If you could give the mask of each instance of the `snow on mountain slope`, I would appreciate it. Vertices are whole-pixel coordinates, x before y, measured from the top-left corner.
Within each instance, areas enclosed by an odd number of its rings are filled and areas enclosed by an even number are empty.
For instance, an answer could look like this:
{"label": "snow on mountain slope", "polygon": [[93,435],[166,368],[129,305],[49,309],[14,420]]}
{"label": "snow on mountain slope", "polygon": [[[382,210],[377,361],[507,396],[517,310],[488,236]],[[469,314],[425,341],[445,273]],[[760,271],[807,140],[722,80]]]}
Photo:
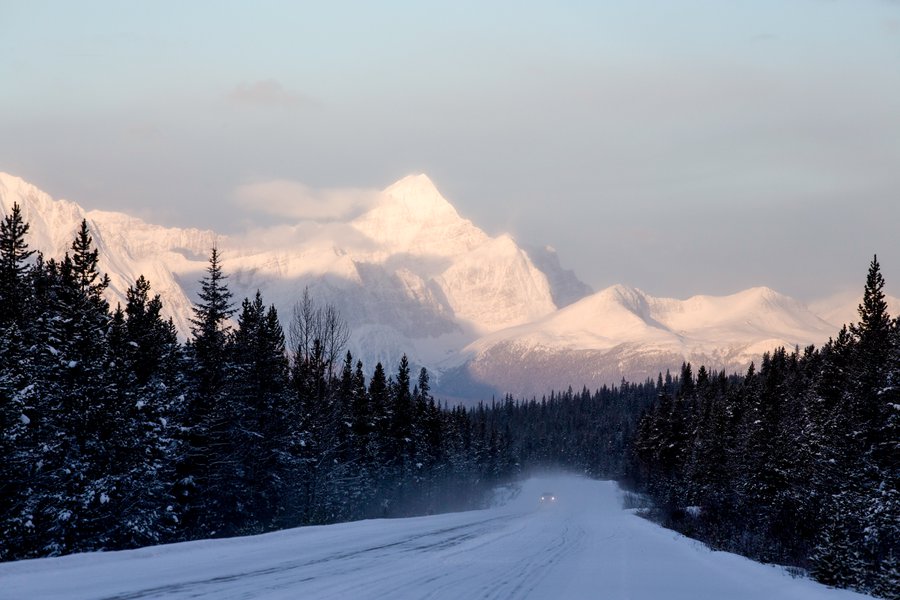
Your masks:
{"label": "snow on mountain slope", "polygon": [[271,230],[240,237],[220,236],[211,231],[159,227],[121,213],[102,211],[87,212],[73,202],[53,199],[22,179],[0,172],[0,205],[5,215],[17,201],[31,227],[29,244],[49,257],[61,256],[68,248],[82,218],[87,218],[100,253],[101,268],[112,277],[108,296],[113,304],[124,301],[124,291],[142,274],[149,279],[183,336],[189,335],[191,309],[212,245],[218,244],[236,301],[262,289],[265,301],[275,304],[285,324],[306,286],[316,301],[335,303],[354,330],[350,348],[371,369],[377,360],[393,365],[405,351],[414,363],[437,370],[437,364],[482,334],[529,321],[556,310],[549,280],[508,235],[492,238],[458,214],[425,174],[405,177],[379,194],[367,211],[348,222],[287,224]]}
{"label": "snow on mountain slope", "polygon": [[[293,222],[242,236],[223,237],[211,231],[160,227],[121,213],[84,210],[73,202],[53,199],[22,179],[0,172],[0,208],[6,214],[17,201],[31,227],[29,244],[49,257],[60,257],[68,248],[82,218],[87,218],[100,252],[101,268],[111,274],[110,302],[124,302],[124,292],[141,273],[149,279],[183,336],[189,335],[191,308],[213,244],[218,244],[236,301],[262,290],[265,302],[276,304],[285,326],[305,286],[316,301],[336,304],[353,331],[349,349],[371,370],[377,361],[394,366],[405,352],[415,367],[426,366],[436,375],[436,391],[453,397],[479,399],[508,392],[527,396],[573,385],[595,387],[625,379],[639,380],[687,362],[737,372],[778,346],[820,344],[836,333],[841,322],[853,320],[859,297],[840,296],[816,305],[824,321],[802,304],[767,288],[754,288],[727,296],[695,296],[686,300],[654,297],[623,284],[593,293],[569,271],[563,270],[552,248],[522,250],[509,235],[491,237],[457,212],[425,175],[408,176],[375,195],[365,211],[344,222]],[[900,301],[891,298],[891,314],[900,313]]]}
{"label": "snow on mountain slope", "polygon": [[469,221],[461,217],[456,210],[438,191],[431,180],[424,174],[406,176],[384,190],[375,206],[353,221],[351,225],[378,244],[378,253],[385,257],[394,254],[407,254],[418,256],[454,257],[472,250],[489,241],[489,236]]}
{"label": "snow on mountain slope", "polygon": [[695,296],[685,300],[653,297],[633,287],[616,285],[596,293],[539,320],[484,336],[467,347],[469,362],[458,369],[454,376],[483,384],[492,383],[498,393],[530,394],[565,388],[569,385],[594,387],[622,379],[641,380],[667,368],[677,368],[683,360],[729,371],[741,371],[765,352],[780,346],[791,347],[822,343],[835,333],[835,328],[811,312],[804,304],[764,287],[750,289],[728,296]]}
{"label": "snow on mountain slope", "polygon": [[107,295],[111,304],[124,303],[126,290],[142,274],[151,282],[154,292],[164,297],[167,315],[171,315],[180,331],[188,332],[191,303],[178,279],[177,273],[202,272],[209,249],[218,237],[212,232],[193,229],[178,229],[156,226],[121,213],[102,211],[86,211],[76,204],[66,200],[55,200],[34,186],[17,177],[0,172],[0,208],[4,215],[10,212],[14,203],[21,205],[23,217],[30,226],[28,241],[30,247],[43,253],[46,258],[58,258],[68,251],[82,220],[87,220],[98,251],[101,269],[110,275],[111,284]]}
{"label": "snow on mountain slope", "polygon": [[438,277],[438,281],[455,313],[462,319],[472,324],[478,332],[485,333],[504,327],[526,323],[549,314],[556,310],[546,276],[533,265],[525,252],[520,249],[511,237],[503,235],[484,244],[460,257]]}
{"label": "snow on mountain slope", "polygon": [[707,348],[710,342],[728,340],[734,345],[776,342],[789,347],[819,343],[835,332],[833,326],[811,312],[806,305],[766,287],[757,287],[724,297],[695,296],[683,301],[668,299],[648,299],[651,314],[668,328],[692,339],[700,340]]}
{"label": "snow on mountain slope", "polygon": [[[187,542],[119,552],[90,553],[0,564],[0,598],[63,600],[164,598],[169,599],[349,599],[390,598],[396,600],[430,598],[553,599],[712,600],[845,600],[869,598],[851,591],[831,589],[807,579],[793,577],[784,569],[711,549],[621,509],[620,492],[613,482],[567,477],[541,477],[524,482],[516,499],[491,509],[403,519],[383,519],[295,529],[248,537]],[[554,492],[559,500],[551,507],[538,506],[541,493]]]}
{"label": "snow on mountain slope", "polygon": [[61,255],[69,248],[78,224],[87,215],[77,204],[64,200],[55,200],[35,186],[19,178],[0,172],[0,207],[5,215],[10,214],[13,203],[18,202],[22,210],[23,217],[30,225],[30,234],[28,242],[32,248],[37,248],[44,252],[48,257]]}
{"label": "snow on mountain slope", "polygon": [[596,293],[535,322],[493,333],[475,342],[470,348],[477,351],[503,341],[532,346],[582,350],[608,350],[623,343],[639,343],[648,348],[664,348],[686,353],[699,352],[708,354],[723,343],[735,346],[771,341],[790,346],[816,343],[834,333],[834,327],[815,315],[803,304],[768,288],[754,288],[727,296],[695,296],[685,300],[652,297],[637,289],[622,285],[616,285]]}

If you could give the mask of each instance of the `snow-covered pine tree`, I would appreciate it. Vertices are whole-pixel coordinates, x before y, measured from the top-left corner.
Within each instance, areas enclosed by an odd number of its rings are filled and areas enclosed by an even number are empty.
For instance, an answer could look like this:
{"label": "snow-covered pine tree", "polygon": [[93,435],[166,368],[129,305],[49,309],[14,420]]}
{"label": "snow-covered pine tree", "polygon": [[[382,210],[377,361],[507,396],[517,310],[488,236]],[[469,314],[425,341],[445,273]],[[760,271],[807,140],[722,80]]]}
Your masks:
{"label": "snow-covered pine tree", "polygon": [[413,454],[415,449],[413,442],[414,413],[413,402],[410,386],[410,367],[407,357],[403,354],[398,367],[397,378],[393,391],[392,440],[402,478],[406,478],[414,468],[413,462],[414,458]]}
{"label": "snow-covered pine tree", "polygon": [[39,261],[33,273],[34,307],[34,397],[39,405],[33,410],[36,434],[40,451],[39,468],[33,474],[27,509],[34,527],[29,546],[38,554],[57,554],[103,547],[102,519],[106,509],[104,497],[109,492],[104,477],[111,455],[109,441],[113,434],[107,419],[109,401],[105,376],[109,353],[106,336],[110,321],[107,302],[102,297],[109,279],[98,270],[98,257],[86,220],[82,222],[71,247],[72,251],[60,263]]}
{"label": "snow-covered pine tree", "polygon": [[17,323],[13,322],[0,329],[0,539],[5,540],[0,546],[0,561],[23,557],[19,553],[24,546],[32,523],[26,509],[32,470],[39,459],[29,415],[34,408],[31,381],[34,374],[24,337]]}
{"label": "snow-covered pine tree", "polygon": [[211,484],[222,508],[222,532],[240,534],[262,532],[272,527],[285,491],[286,466],[280,454],[287,437],[288,416],[285,412],[288,387],[288,368],[284,335],[274,307],[266,308],[259,290],[253,300],[244,299],[230,346],[230,367],[227,376],[228,385],[222,400],[214,409],[219,427],[226,434],[217,444],[217,468]]}
{"label": "snow-covered pine tree", "polygon": [[110,380],[108,390],[111,400],[109,417],[117,434],[111,442],[114,454],[107,477],[112,491],[107,494],[109,521],[106,529],[110,545],[117,548],[142,546],[161,542],[171,538],[175,527],[175,516],[171,494],[174,483],[174,444],[173,439],[175,394],[179,389],[165,367],[170,355],[178,352],[178,342],[168,325],[159,315],[162,305],[158,295],[149,299],[150,283],[141,276],[126,292],[127,307],[115,311],[109,332],[110,360],[107,376]]}
{"label": "snow-covered pine tree", "polygon": [[[353,466],[353,480],[350,491],[354,506],[354,518],[364,518],[371,515],[372,502],[376,492],[376,482],[378,446],[375,438],[374,415],[367,388],[362,362],[357,360],[349,382],[349,399],[350,453],[349,460]],[[352,361],[352,356],[348,351],[347,362]]]}
{"label": "snow-covered pine tree", "polygon": [[820,533],[811,558],[812,568],[811,573],[819,582],[836,587],[858,587],[865,566],[858,541],[850,530],[853,519],[843,510],[844,498],[836,494],[829,506],[830,517]]}
{"label": "snow-covered pine tree", "polygon": [[213,246],[205,277],[200,282],[199,302],[194,306],[194,316],[191,321],[193,338],[189,342],[187,348],[190,376],[190,386],[184,410],[185,434],[181,442],[181,455],[175,492],[180,506],[183,531],[190,537],[214,536],[221,523],[218,508],[218,500],[209,487],[210,480],[217,456],[216,440],[222,440],[225,432],[214,428],[223,426],[216,421],[215,407],[221,403],[224,395],[228,365],[229,320],[235,311],[231,302],[232,294],[226,284],[227,277],[223,272],[218,248]]}
{"label": "snow-covered pine tree", "polygon": [[[898,396],[892,388],[893,378],[891,372],[895,335],[883,289],[885,284],[876,255],[870,263],[864,290],[863,300],[858,309],[859,319],[850,329],[856,340],[853,357],[853,371],[849,393],[849,435],[851,446],[851,477],[855,483],[847,493],[855,500],[850,504],[855,513],[850,516],[863,528],[860,534],[862,559],[865,563],[865,576],[856,584],[863,588],[871,583],[870,577],[881,570],[880,564],[890,552],[898,547],[896,522],[900,519],[899,503],[897,497],[898,455],[883,450],[897,443],[896,439],[885,438],[895,417],[892,399]],[[881,490],[878,495],[869,490]]]}
{"label": "snow-covered pine tree", "polygon": [[391,516],[392,492],[399,478],[396,451],[392,441],[392,409],[389,385],[381,362],[377,362],[369,382],[368,393],[372,414],[372,423],[370,435],[370,445],[374,468],[374,478],[377,483],[374,500],[374,510],[377,516]]}
{"label": "snow-covered pine tree", "polygon": [[30,385],[33,373],[26,333],[25,308],[31,296],[31,287],[28,281],[29,259],[34,252],[29,250],[25,237],[30,226],[23,221],[20,206],[16,203],[0,223],[0,538],[8,542],[0,546],[0,560],[16,558],[18,549],[22,548],[30,520],[23,510],[27,499],[30,471],[37,459],[28,414],[32,408],[29,397],[32,389]]}
{"label": "snow-covered pine tree", "polygon": [[29,230],[29,224],[24,222],[19,204],[14,202],[11,213],[0,220],[0,328],[15,322],[21,327],[25,304],[30,295],[30,288],[25,281],[29,266],[29,259],[35,252],[29,248],[25,238]]}

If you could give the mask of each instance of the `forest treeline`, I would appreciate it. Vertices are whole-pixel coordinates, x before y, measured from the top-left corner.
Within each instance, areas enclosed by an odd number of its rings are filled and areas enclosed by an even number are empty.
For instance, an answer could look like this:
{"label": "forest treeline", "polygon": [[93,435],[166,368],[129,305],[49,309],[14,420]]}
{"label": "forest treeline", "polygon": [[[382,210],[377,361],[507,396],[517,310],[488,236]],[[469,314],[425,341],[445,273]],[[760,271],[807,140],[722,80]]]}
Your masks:
{"label": "forest treeline", "polygon": [[588,476],[615,478],[651,497],[657,520],[717,547],[805,569],[822,582],[898,598],[900,362],[900,323],[888,315],[878,262],[871,265],[858,321],[819,349],[774,350],[741,377],[683,365],[680,374],[589,390],[556,392],[540,399],[505,398],[469,408],[441,405],[432,395],[427,370],[413,374],[405,357],[389,372],[379,363],[371,374],[343,348],[349,334],[342,316],[304,293],[295,307],[287,337],[275,308],[264,303],[261,292],[235,305],[217,249],[213,248],[194,313],[191,338],[182,344],[144,276],[127,289],[125,306],[110,307],[103,296],[109,281],[100,271],[88,224],[83,222],[64,258],[47,259],[29,249],[20,208],[0,221],[0,560],[128,548],[174,541],[259,533],[276,529],[365,518],[407,516],[484,506],[493,488],[535,470],[565,468]]}

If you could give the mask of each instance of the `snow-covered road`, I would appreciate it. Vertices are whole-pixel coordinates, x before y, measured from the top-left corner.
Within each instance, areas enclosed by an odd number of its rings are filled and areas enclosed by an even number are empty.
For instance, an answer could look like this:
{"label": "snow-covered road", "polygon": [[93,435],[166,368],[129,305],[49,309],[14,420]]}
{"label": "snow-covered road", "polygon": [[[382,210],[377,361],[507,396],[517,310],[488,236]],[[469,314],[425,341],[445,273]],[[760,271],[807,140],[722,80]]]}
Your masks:
{"label": "snow-covered road", "polygon": [[[408,519],[378,520],[298,529],[252,537],[184,543],[130,551],[88,554],[0,564],[0,596],[3,600],[184,598],[233,599],[348,599],[381,598],[396,600],[435,598],[467,599],[643,599],[690,600],[715,599],[743,600],[864,598],[851,592],[829,589],[807,580],[793,579],[777,568],[761,565],[735,555],[713,551],[622,510],[617,485],[573,477],[529,479],[515,499],[495,509]],[[539,497],[545,490],[560,496],[553,507],[539,507]]]}

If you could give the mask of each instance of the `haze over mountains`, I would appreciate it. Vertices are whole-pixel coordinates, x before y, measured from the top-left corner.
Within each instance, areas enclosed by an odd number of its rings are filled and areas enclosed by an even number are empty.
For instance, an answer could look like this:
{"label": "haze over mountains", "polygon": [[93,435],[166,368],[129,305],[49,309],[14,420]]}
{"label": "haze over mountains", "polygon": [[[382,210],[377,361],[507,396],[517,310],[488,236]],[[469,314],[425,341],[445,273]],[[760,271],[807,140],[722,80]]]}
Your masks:
{"label": "haze over mountains", "polygon": [[394,366],[404,352],[414,365],[426,366],[436,377],[436,392],[458,398],[484,398],[509,392],[519,395],[543,394],[551,389],[643,379],[665,369],[677,369],[684,360],[721,369],[742,370],[763,352],[778,346],[821,344],[852,316],[859,297],[841,297],[818,304],[816,312],[799,302],[762,286],[727,296],[695,296],[686,300],[657,298],[622,284],[595,293],[562,265],[552,248],[522,249],[510,235],[491,237],[457,212],[425,175],[407,176],[384,190],[359,214],[340,222],[319,223],[299,222],[244,236],[224,236],[205,230],[160,227],[121,213],[85,210],[73,202],[53,199],[32,184],[0,172],[0,206],[6,214],[17,201],[31,226],[29,245],[50,257],[63,256],[82,218],[87,218],[100,252],[101,268],[111,275],[110,302],[123,302],[125,289],[141,274],[148,278],[183,336],[189,335],[192,304],[212,246],[218,244],[236,301],[262,290],[264,301],[275,304],[285,325],[305,286],[315,301],[335,303],[353,331],[349,349],[371,370],[377,361]]}

